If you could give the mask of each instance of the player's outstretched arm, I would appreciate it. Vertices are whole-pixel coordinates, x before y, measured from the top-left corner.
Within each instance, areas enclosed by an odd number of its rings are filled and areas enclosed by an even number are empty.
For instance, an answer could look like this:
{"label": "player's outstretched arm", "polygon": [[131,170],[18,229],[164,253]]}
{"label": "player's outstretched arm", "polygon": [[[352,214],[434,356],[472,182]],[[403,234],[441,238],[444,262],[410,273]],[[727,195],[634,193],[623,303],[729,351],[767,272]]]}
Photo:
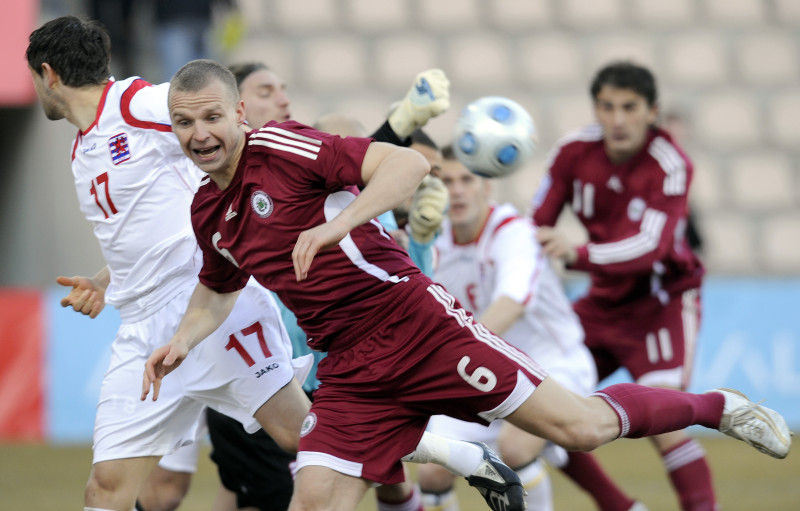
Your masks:
{"label": "player's outstretched arm", "polygon": [[92,277],[78,276],[69,277],[59,276],[56,278],[56,282],[63,286],[72,288],[67,296],[61,299],[60,303],[62,307],[67,307],[71,306],[76,311],[94,318],[98,316],[105,306],[104,297],[105,291],[110,281],[110,275],[107,267],[104,267]]}
{"label": "player's outstretched arm", "polygon": [[418,74],[415,78],[414,82],[406,95],[397,105],[388,117],[388,123],[398,138],[403,139],[410,137],[414,130],[423,126],[432,118],[437,116],[446,111],[450,106],[449,81],[442,69],[429,69]]}
{"label": "player's outstretched arm", "polygon": [[361,172],[362,179],[366,186],[358,196],[334,218],[325,223],[303,232],[299,236],[292,253],[293,263],[297,281],[301,281],[306,278],[313,259],[319,251],[335,246],[354,228],[367,222],[384,212],[393,209],[412,195],[421,181],[430,170],[430,165],[419,152],[385,143],[373,142],[369,146],[363,160]]}
{"label": "player's outstretched arm", "polygon": [[177,331],[167,344],[158,348],[153,352],[145,363],[143,378],[141,400],[145,400],[152,384],[153,390],[153,401],[158,398],[162,379],[181,364],[190,350],[219,327],[230,313],[240,292],[236,291],[231,293],[219,293],[199,282],[194,291]]}

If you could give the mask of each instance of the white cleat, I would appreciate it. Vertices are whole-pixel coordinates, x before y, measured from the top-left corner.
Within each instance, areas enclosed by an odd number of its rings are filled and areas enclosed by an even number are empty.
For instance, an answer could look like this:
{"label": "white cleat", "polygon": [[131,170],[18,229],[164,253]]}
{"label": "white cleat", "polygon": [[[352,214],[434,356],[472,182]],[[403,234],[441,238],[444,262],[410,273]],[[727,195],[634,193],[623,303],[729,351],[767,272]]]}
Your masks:
{"label": "white cleat", "polygon": [[719,431],[736,439],[741,440],[758,450],[773,457],[782,459],[787,456],[791,446],[791,433],[784,418],[777,412],[771,409],[752,402],[742,393],[732,389],[721,388],[708,391],[721,393],[725,398],[723,413],[720,423]]}

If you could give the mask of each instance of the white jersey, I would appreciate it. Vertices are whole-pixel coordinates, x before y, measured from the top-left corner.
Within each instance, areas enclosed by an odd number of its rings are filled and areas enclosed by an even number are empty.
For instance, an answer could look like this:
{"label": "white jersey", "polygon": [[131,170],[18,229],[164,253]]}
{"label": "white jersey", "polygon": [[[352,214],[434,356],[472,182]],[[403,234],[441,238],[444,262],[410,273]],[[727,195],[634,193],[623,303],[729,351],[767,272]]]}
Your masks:
{"label": "white jersey", "polygon": [[525,305],[525,315],[500,336],[548,368],[548,360],[558,359],[559,355],[572,350],[583,343],[583,330],[558,278],[535,240],[535,228],[529,220],[520,216],[511,204],[494,206],[477,240],[468,244],[455,244],[449,219],[444,221],[442,234],[435,243],[439,264],[434,273],[434,280],[440,283],[479,319],[491,303],[503,295]]}
{"label": "white jersey", "polygon": [[[72,167],[81,209],[92,224],[110,271],[111,281],[105,295],[106,302],[120,308],[122,322],[112,346],[111,360],[102,385],[94,429],[93,462],[142,456],[163,456],[197,437],[196,422],[204,406],[209,406],[242,422],[252,432],[259,428],[253,413],[305,368],[301,359],[291,361],[292,347],[271,293],[253,281],[246,286],[224,323],[190,352],[185,361],[164,381],[158,401],[141,401],[138,397],[144,363],[153,350],[167,342],[177,329],[196,284],[202,258],[190,220],[191,201],[204,173],[185,156],[171,128],[167,100],[169,84],[153,86],[136,77],[109,83],[103,93],[94,123],[76,138],[72,153]],[[192,451],[187,456],[167,467],[193,469]]]}
{"label": "white jersey", "polygon": [[[550,266],[535,238],[535,227],[528,219],[520,217],[512,205],[494,206],[477,240],[468,244],[455,244],[449,219],[443,223],[443,231],[434,246],[438,256],[438,266],[434,271],[434,280],[440,283],[479,319],[490,304],[503,295],[525,305],[525,314],[500,336],[527,354],[546,369],[549,375],[570,390],[581,395],[591,394],[597,382],[597,375],[591,354],[583,343],[583,330],[557,276]],[[450,438],[483,442],[495,446],[499,430],[499,421],[486,427],[475,423],[461,421],[441,415],[431,417],[427,428],[430,432]],[[545,452],[564,452],[558,447]],[[552,456],[543,454],[550,461],[554,461]]]}
{"label": "white jersey", "polygon": [[190,222],[190,206],[202,173],[184,154],[171,128],[167,100],[169,84],[152,86],[140,78],[133,77],[120,81],[110,81],[103,94],[94,123],[84,132],[79,132],[72,148],[72,168],[81,209],[91,223],[110,271],[110,283],[105,295],[106,302],[122,309],[123,319],[144,315],[162,306],[187,282],[196,277],[199,267],[199,251]]}

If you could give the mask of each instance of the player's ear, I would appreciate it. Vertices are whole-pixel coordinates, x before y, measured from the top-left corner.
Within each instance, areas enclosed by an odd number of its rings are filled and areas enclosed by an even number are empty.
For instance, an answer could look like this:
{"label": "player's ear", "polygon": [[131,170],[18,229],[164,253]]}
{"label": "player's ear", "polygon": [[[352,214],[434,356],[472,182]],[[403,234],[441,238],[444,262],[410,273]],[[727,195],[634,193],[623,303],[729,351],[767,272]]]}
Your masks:
{"label": "player's ear", "polygon": [[237,124],[242,126],[245,122],[246,118],[245,108],[244,105],[244,101],[240,99],[237,104],[235,109],[236,115]]}
{"label": "player's ear", "polygon": [[52,89],[60,79],[59,75],[56,72],[48,63],[45,62],[41,64],[42,74],[43,81],[48,88]]}

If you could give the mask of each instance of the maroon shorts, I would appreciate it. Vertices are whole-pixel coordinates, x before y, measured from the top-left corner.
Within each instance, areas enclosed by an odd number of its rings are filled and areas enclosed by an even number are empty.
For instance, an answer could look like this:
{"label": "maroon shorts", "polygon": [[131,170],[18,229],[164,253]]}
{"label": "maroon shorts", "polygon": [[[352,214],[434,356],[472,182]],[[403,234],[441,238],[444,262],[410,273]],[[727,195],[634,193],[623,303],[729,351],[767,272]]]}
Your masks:
{"label": "maroon shorts", "polygon": [[654,386],[666,386],[683,389],[687,388],[690,380],[701,313],[699,289],[691,289],[672,297],[668,303],[662,304],[653,299],[645,303],[638,310],[629,310],[623,315],[615,316],[592,306],[585,301],[575,306],[585,331],[585,343],[591,351],[597,365],[599,381],[623,366],[637,383]]}
{"label": "maroon shorts", "polygon": [[480,325],[444,289],[425,278],[415,278],[408,282],[397,284],[387,305],[365,320],[356,331],[349,332],[333,343],[327,357],[320,362],[317,375],[321,383],[302,429],[298,457],[298,468],[307,465],[324,465],[346,474],[385,484],[403,482],[401,458],[415,450],[431,414],[445,414],[463,420],[484,423],[509,415],[527,398],[546,376],[546,372],[527,356]]}

